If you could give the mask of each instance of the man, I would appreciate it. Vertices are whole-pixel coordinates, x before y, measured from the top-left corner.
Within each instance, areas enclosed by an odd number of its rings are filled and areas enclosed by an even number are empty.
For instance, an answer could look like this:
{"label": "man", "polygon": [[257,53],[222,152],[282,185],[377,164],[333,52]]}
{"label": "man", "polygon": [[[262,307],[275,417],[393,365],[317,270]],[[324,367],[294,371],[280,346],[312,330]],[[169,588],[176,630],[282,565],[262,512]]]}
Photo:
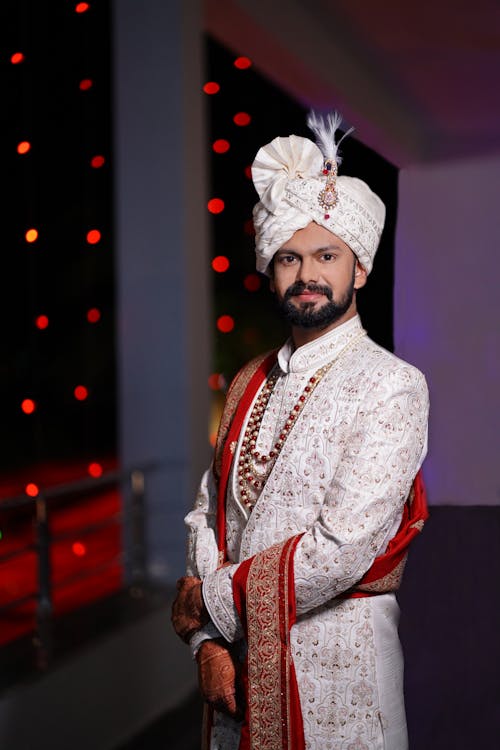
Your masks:
{"label": "man", "polygon": [[175,629],[197,656],[201,693],[214,710],[207,736],[212,749],[406,750],[407,738],[403,696],[403,664],[397,629],[399,611],[394,592],[399,584],[409,542],[419,531],[426,517],[425,500],[418,473],[426,451],[428,397],[423,375],[367,338],[357,314],[356,295],[368,278],[386,215],[384,205],[362,180],[337,175],[336,115],[325,122],[310,115],[309,122],[323,151],[305,137],[277,138],[258,152],[252,174],[260,199],[255,209],[257,269],[270,275],[271,287],[291,327],[291,337],[278,352],[252,361],[238,374],[227,395],[212,468],[204,475],[195,507],[185,520],[189,530],[188,575],[180,580],[172,614]]}

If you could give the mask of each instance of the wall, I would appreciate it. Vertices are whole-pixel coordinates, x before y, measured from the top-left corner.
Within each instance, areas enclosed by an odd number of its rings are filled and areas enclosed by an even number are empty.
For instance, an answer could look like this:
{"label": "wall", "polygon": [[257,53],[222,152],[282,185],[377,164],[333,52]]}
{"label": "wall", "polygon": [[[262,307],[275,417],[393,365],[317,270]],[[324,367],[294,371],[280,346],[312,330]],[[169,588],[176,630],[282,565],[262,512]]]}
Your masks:
{"label": "wall", "polygon": [[403,169],[400,174],[398,221],[396,241],[395,310],[395,352],[421,368],[428,378],[431,400],[429,455],[424,467],[430,502],[434,504],[491,505],[500,504],[500,479],[498,473],[498,448],[500,361],[500,295],[498,291],[500,232],[498,217],[498,186],[500,182],[500,157]]}

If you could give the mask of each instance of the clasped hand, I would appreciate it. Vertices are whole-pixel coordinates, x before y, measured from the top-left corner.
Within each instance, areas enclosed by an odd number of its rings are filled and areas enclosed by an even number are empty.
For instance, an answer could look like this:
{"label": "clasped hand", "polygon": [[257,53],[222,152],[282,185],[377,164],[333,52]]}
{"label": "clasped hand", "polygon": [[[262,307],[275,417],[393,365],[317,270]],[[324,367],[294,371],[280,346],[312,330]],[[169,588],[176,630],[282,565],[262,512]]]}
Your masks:
{"label": "clasped hand", "polygon": [[173,604],[171,620],[174,628],[177,634],[185,643],[188,643],[193,634],[209,621],[209,616],[204,604],[201,591],[201,579],[191,576],[187,576],[179,579],[177,583],[177,596]]}
{"label": "clasped hand", "polygon": [[197,655],[198,669],[198,676],[200,691],[205,701],[214,709],[229,716],[238,721],[243,719],[243,711],[239,704],[243,703],[242,692],[239,687],[239,665],[233,658],[223,641],[217,640],[207,640],[202,643]]}

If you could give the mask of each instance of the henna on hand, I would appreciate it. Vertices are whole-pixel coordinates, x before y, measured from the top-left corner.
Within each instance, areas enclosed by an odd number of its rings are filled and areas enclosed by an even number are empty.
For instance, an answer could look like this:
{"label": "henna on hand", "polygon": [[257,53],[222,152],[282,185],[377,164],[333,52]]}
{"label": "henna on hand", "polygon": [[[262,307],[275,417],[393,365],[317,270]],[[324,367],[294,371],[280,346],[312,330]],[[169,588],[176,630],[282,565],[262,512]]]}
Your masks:
{"label": "henna on hand", "polygon": [[197,655],[199,688],[204,699],[213,709],[229,716],[238,721],[242,720],[244,715],[241,705],[241,692],[239,688],[239,664],[233,658],[229,650],[218,640],[207,640],[202,643]]}
{"label": "henna on hand", "polygon": [[203,601],[200,579],[192,576],[187,576],[180,579],[177,583],[177,588],[178,594],[172,606],[172,611],[171,620],[177,634],[184,642],[188,643],[193,634],[209,621],[209,616]]}

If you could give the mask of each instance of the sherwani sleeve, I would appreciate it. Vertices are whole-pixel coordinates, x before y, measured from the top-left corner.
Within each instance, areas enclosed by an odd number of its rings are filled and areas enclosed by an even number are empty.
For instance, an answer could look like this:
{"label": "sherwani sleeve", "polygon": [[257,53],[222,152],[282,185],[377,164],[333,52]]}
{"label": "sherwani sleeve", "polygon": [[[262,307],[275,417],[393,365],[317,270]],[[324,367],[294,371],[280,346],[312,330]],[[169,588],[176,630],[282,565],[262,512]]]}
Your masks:
{"label": "sherwani sleeve", "polygon": [[[392,368],[383,378],[375,378],[369,391],[360,402],[354,424],[345,437],[340,459],[326,492],[321,510],[316,520],[305,532],[296,549],[294,563],[297,614],[302,614],[321,605],[348,590],[363,577],[377,556],[383,552],[400,524],[404,505],[412,484],[425,456],[427,445],[428,394],[424,376],[413,367],[401,364]],[[231,597],[231,582],[237,566],[233,565],[208,576],[204,584],[204,598],[216,624],[220,628],[218,613],[223,613],[221,619],[227,637],[232,635],[228,616],[231,611],[234,633],[239,632],[237,615]]]}
{"label": "sherwani sleeve", "polygon": [[203,579],[207,574],[217,570],[218,552],[215,529],[216,525],[216,490],[212,470],[208,469],[203,476],[193,510],[184,518],[188,530],[187,543],[187,575],[196,576]]}
{"label": "sherwani sleeve", "polygon": [[417,369],[407,366],[400,366],[390,371],[388,378],[375,384],[368,400],[360,405],[353,431],[343,450],[342,458],[326,493],[320,515],[298,544],[294,561],[297,614],[302,614],[323,604],[354,586],[366,573],[378,555],[382,554],[397,530],[412,483],[424,459],[427,447],[428,393],[424,377]]}
{"label": "sherwani sleeve", "polygon": [[[203,475],[193,510],[185,517],[185,523],[188,529],[187,552],[187,575],[198,577],[202,579],[208,574],[216,570],[218,562],[218,551],[215,532],[216,516],[216,490],[212,470],[210,469]],[[194,658],[203,640],[221,638],[221,633],[211,621],[194,634],[190,641],[191,650]]]}

